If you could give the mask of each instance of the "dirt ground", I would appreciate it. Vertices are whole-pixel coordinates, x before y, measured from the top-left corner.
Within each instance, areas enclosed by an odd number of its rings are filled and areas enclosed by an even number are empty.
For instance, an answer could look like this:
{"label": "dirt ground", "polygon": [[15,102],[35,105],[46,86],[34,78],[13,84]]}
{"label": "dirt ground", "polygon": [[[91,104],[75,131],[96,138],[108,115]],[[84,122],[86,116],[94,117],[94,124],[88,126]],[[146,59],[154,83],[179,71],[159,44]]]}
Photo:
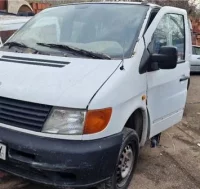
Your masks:
{"label": "dirt ground", "polygon": [[[183,121],[179,124],[168,130],[162,135],[161,139],[161,143],[160,147],[154,149],[150,148],[148,144],[142,148],[136,173],[129,188],[130,189],[200,189],[200,75],[193,75],[191,78],[191,85],[189,91],[186,109]],[[0,189],[47,189],[47,187],[42,186],[33,184],[16,177],[9,175],[1,179],[0,184]]]}

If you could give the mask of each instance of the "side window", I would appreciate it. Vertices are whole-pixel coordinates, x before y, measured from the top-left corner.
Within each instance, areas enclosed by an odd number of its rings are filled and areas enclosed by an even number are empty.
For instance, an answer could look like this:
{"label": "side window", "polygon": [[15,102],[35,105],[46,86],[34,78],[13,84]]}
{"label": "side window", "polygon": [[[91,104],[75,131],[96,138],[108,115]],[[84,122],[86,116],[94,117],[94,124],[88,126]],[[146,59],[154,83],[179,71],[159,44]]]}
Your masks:
{"label": "side window", "polygon": [[160,48],[163,46],[173,46],[177,48],[178,52],[178,61],[183,61],[185,58],[185,33],[184,22],[184,18],[182,15],[174,14],[166,14],[162,19],[159,24],[153,36],[152,43],[153,41],[153,53],[159,53]]}
{"label": "side window", "polygon": [[159,53],[159,51],[162,46],[166,46],[170,45],[169,41],[168,28],[168,23],[167,25],[168,20],[168,16],[166,14],[161,20],[158,26],[153,35],[152,44],[153,45],[152,48],[153,53]]}
{"label": "side window", "polygon": [[152,12],[149,19],[146,30],[148,29],[155,17],[160,9],[159,7],[159,9],[155,8]]}
{"label": "side window", "polygon": [[182,15],[170,14],[169,17],[169,30],[171,31],[170,36],[172,39],[172,45],[176,47],[177,47],[178,53],[179,62],[180,61],[185,60],[185,32],[184,21],[184,17]]}
{"label": "side window", "polygon": [[195,49],[195,53],[196,55],[200,55],[200,47],[194,47]]}

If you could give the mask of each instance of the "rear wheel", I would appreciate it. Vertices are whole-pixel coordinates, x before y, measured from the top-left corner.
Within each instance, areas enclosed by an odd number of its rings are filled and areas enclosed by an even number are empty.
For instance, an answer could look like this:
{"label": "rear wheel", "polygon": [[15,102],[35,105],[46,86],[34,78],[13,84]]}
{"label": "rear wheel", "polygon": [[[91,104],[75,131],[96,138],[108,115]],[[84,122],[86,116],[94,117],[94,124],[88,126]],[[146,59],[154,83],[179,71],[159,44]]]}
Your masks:
{"label": "rear wheel", "polygon": [[123,133],[123,140],[118,159],[115,172],[111,178],[107,181],[97,186],[97,189],[127,189],[133,176],[137,163],[139,151],[139,139],[137,133],[133,130],[128,128],[124,128]]}

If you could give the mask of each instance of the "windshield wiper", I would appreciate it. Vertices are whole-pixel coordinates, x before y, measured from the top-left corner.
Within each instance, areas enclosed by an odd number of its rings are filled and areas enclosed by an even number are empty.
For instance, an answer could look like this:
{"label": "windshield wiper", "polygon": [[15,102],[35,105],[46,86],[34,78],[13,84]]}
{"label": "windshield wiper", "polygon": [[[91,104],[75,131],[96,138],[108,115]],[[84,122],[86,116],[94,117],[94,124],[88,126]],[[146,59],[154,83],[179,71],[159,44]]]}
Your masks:
{"label": "windshield wiper", "polygon": [[37,43],[38,45],[47,47],[52,48],[56,48],[65,50],[85,56],[97,59],[106,59],[110,60],[111,58],[111,57],[105,54],[99,53],[94,52],[85,50],[84,49],[80,49],[75,47],[70,46],[61,44],[55,44],[41,43]]}
{"label": "windshield wiper", "polygon": [[27,48],[27,46],[25,44],[13,41],[12,42],[8,42],[3,45],[5,46],[9,46],[10,49],[12,46],[16,46],[20,47]]}
{"label": "windshield wiper", "polygon": [[12,42],[8,42],[3,45],[4,46],[8,46],[10,48],[14,46],[25,48],[30,49],[34,51],[34,53],[36,53],[45,54],[41,52],[34,48],[28,46],[23,43],[16,42],[14,41],[10,41]]}

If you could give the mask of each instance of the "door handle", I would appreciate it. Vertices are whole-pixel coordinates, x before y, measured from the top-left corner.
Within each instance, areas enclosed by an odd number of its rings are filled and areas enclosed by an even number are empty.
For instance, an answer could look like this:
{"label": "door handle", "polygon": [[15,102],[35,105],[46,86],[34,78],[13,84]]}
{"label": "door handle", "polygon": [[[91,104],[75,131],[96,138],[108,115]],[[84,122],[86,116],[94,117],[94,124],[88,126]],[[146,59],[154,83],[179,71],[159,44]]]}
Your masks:
{"label": "door handle", "polygon": [[189,80],[190,77],[188,76],[182,76],[184,77],[180,78],[180,82],[184,81]]}

